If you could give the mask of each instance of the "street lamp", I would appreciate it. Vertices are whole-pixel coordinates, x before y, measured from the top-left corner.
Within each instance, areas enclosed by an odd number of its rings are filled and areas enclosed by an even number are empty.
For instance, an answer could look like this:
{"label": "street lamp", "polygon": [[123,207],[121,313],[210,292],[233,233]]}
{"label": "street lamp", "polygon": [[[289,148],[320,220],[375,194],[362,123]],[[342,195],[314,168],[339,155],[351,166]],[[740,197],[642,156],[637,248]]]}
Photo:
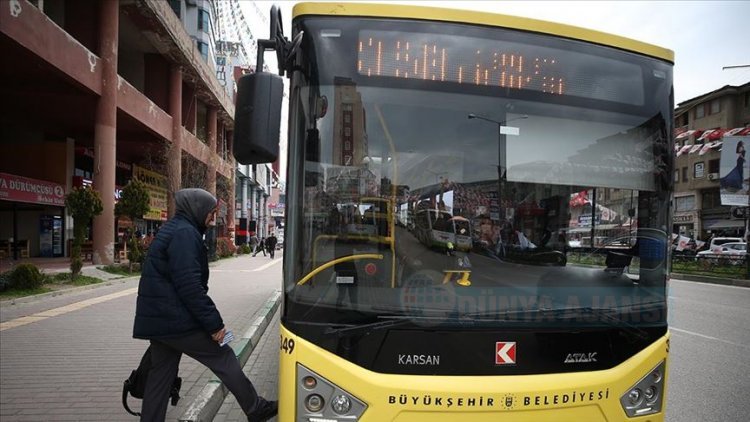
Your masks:
{"label": "street lamp", "polygon": [[[505,135],[503,132],[504,125],[512,121],[526,119],[530,116],[524,115],[501,121],[499,121],[482,116],[470,112],[467,117],[469,119],[477,119],[496,124],[498,128],[498,166],[497,164],[498,172],[498,210],[502,211],[502,185],[504,178],[504,157],[503,152],[506,147],[506,142]],[[500,212],[500,218],[504,218],[504,212]]]}

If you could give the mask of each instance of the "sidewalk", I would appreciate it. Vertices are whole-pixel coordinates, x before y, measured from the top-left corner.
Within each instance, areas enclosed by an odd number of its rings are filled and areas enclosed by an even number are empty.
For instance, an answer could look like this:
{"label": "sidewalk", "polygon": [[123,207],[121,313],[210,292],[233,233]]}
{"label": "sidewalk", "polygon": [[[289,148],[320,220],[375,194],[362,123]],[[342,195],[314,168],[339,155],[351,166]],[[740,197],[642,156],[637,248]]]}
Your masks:
{"label": "sidewalk", "polygon": [[[243,369],[253,383],[259,395],[274,400],[278,399],[279,328],[279,316],[277,312],[261,341],[255,349]],[[233,395],[228,394],[212,422],[246,422],[247,420]],[[277,421],[275,417],[270,421]]]}
{"label": "sidewalk", "polygon": [[[132,278],[99,288],[51,297],[18,304],[0,303],[3,322],[27,318],[28,323],[20,326],[6,325],[0,332],[0,375],[0,418],[3,422],[76,420],[87,421],[132,421],[136,419],[125,412],[121,404],[122,383],[136,366],[147,345],[145,341],[132,339],[132,327],[138,278]],[[211,265],[210,294],[222,314],[226,326],[236,333],[242,333],[257,317],[257,313],[281,286],[281,253],[272,261],[268,258],[243,256],[222,260]],[[169,406],[166,420],[175,421],[182,416],[213,375],[192,359],[185,357],[181,361],[179,373],[183,379],[182,398],[176,407]],[[130,406],[137,411],[141,400],[129,399]]]}

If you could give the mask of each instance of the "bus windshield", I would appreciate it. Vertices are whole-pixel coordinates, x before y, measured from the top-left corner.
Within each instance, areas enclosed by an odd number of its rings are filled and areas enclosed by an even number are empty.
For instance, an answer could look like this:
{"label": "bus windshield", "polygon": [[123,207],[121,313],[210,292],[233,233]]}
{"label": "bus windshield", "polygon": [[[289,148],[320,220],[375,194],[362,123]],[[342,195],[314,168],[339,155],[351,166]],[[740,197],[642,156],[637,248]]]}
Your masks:
{"label": "bus windshield", "polygon": [[298,207],[288,210],[287,236],[295,247],[286,250],[286,319],[308,323],[363,324],[384,316],[427,318],[449,326],[470,320],[488,324],[549,325],[560,319],[539,313],[576,308],[613,311],[632,325],[665,324],[665,313],[652,310],[664,308],[669,240],[667,233],[671,179],[671,65],[658,60],[602,46],[517,31],[455,24],[320,17],[296,22],[305,35],[298,61],[304,63],[292,80],[289,191]]}

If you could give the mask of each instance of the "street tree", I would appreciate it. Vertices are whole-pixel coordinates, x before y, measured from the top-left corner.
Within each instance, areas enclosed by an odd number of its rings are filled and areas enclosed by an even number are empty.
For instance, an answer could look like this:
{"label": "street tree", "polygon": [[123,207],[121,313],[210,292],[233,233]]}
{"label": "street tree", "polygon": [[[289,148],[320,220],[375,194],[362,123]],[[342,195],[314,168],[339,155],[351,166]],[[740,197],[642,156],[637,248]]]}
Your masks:
{"label": "street tree", "polygon": [[82,267],[81,248],[90,222],[92,218],[101,214],[103,210],[103,206],[98,192],[89,187],[74,188],[65,198],[65,205],[73,219],[74,225],[74,238],[71,253],[71,259],[70,266],[72,279],[75,279],[80,273]]}
{"label": "street tree", "polygon": [[[136,219],[141,218],[150,210],[150,194],[145,184],[137,179],[133,179],[123,188],[120,199],[115,206],[115,213],[117,217],[126,216],[134,223]],[[128,242],[128,252],[129,268],[132,272],[132,265],[135,263],[142,263],[144,256],[139,240],[135,235],[130,235]]]}

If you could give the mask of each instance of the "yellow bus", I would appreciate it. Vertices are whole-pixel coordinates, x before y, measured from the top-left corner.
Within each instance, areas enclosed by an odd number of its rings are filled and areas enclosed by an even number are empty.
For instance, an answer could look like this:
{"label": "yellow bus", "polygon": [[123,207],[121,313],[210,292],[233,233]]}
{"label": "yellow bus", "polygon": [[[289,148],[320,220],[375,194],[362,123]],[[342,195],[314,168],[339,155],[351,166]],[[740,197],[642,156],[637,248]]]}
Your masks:
{"label": "yellow bus", "polygon": [[[281,75],[289,78],[287,203],[279,366],[279,420],[283,422],[600,421],[664,421],[669,345],[666,292],[673,165],[673,53],[663,48],[599,32],[530,19],[476,12],[387,4],[300,3],[295,6],[290,39],[283,34],[277,9],[272,9],[271,39],[261,41],[257,69],[263,69],[263,51],[276,50]],[[234,149],[240,163],[271,162],[277,158],[282,90],[282,77],[261,71],[239,80]],[[439,180],[449,180],[453,190],[439,194],[440,208],[471,223],[470,283],[445,282],[457,259],[426,246],[405,225],[395,224],[395,215]],[[571,253],[562,265],[541,259],[556,244],[566,245],[565,234],[594,220],[632,227],[636,243],[620,254],[629,254],[628,271],[611,272],[602,264],[576,261]],[[361,198],[385,198],[388,231],[363,243],[325,242],[321,237],[345,231],[340,204],[359,203]],[[592,210],[607,209],[607,215],[583,216],[572,199],[585,190]]]}

